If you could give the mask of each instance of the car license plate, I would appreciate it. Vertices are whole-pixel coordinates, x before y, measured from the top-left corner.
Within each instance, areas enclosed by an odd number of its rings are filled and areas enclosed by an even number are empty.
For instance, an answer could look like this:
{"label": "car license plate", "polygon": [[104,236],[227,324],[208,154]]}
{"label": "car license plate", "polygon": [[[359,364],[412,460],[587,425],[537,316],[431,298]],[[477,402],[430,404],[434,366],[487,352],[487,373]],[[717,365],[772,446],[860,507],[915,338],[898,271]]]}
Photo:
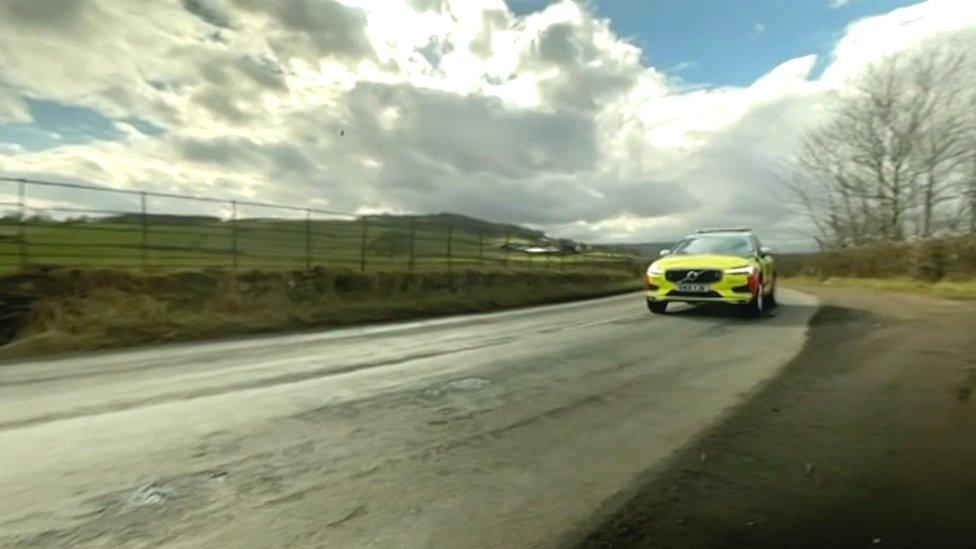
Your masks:
{"label": "car license plate", "polygon": [[682,292],[697,293],[704,293],[710,291],[709,286],[704,284],[678,284],[677,287],[678,291]]}

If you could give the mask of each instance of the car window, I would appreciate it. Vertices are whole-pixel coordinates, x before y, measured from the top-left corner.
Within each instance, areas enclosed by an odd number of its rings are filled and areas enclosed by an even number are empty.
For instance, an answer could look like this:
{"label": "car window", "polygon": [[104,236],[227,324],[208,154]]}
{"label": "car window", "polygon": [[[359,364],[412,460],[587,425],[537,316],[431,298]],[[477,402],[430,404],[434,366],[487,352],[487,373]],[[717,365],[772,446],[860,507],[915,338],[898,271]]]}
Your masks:
{"label": "car window", "polygon": [[749,236],[729,235],[707,235],[687,238],[678,244],[673,253],[677,255],[712,254],[747,256],[754,254],[754,248]]}

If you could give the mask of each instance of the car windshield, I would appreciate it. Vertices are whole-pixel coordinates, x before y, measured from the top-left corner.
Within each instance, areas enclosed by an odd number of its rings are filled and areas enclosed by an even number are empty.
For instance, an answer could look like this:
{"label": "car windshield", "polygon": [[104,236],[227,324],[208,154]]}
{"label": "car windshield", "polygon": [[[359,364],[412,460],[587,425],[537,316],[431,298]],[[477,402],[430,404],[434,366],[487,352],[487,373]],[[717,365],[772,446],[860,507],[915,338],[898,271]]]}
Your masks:
{"label": "car windshield", "polygon": [[754,253],[753,247],[748,237],[737,235],[708,235],[691,237],[680,242],[673,251],[674,255],[718,254],[723,255],[748,256]]}

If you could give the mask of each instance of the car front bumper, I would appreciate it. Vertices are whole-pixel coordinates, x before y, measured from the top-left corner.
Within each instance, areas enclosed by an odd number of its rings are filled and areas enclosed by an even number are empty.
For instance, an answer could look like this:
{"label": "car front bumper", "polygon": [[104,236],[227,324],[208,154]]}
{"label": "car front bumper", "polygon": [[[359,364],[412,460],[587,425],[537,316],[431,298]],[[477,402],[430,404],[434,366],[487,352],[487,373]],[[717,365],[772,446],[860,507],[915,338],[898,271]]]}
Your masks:
{"label": "car front bumper", "polygon": [[646,277],[646,285],[645,296],[652,301],[699,302],[710,302],[734,304],[747,304],[753,299],[754,293],[749,287],[748,277],[744,275],[731,275],[725,274],[720,281],[708,284],[709,292],[695,293],[678,292],[677,284],[666,280],[663,275],[652,275]]}

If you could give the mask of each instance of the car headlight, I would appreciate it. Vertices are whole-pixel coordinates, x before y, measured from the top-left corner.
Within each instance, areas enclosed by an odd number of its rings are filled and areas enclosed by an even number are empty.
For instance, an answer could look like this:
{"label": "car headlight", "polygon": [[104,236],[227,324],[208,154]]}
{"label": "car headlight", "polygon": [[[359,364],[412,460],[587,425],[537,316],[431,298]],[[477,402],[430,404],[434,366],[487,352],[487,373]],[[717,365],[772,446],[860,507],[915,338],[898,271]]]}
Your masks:
{"label": "car headlight", "polygon": [[646,272],[647,276],[651,276],[660,275],[664,273],[664,269],[659,266],[655,264],[651,264],[648,268]]}
{"label": "car headlight", "polygon": [[725,274],[742,275],[753,275],[758,271],[754,265],[745,265],[743,266],[726,269],[724,272]]}

